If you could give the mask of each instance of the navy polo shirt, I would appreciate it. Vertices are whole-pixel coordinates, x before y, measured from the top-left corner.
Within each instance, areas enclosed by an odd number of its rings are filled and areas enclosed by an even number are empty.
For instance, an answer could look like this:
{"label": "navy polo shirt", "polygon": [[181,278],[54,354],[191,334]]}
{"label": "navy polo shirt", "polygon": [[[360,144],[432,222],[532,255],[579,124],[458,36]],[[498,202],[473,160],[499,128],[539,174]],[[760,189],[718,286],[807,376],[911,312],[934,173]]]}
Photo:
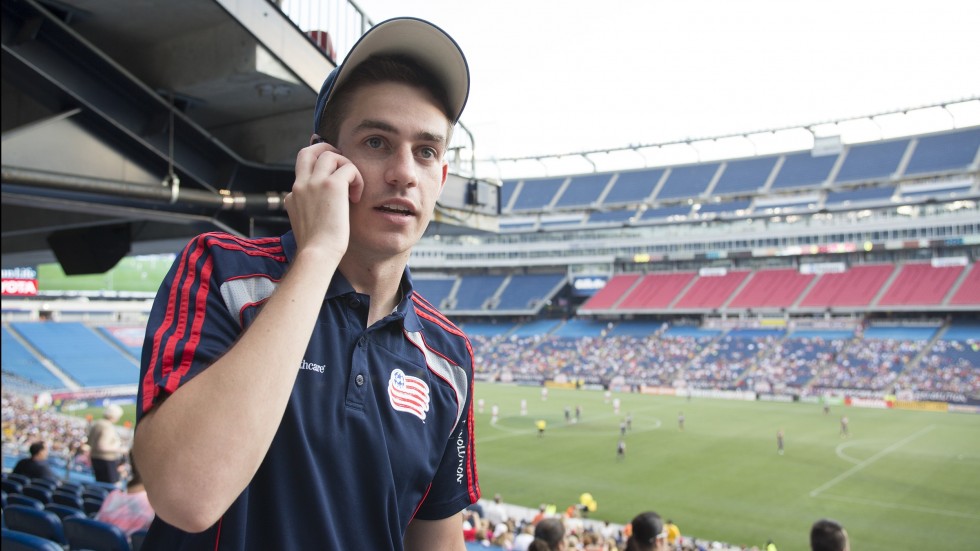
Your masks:
{"label": "navy polo shirt", "polygon": [[[332,280],[280,426],[269,451],[254,478],[217,524],[202,533],[187,534],[156,518],[149,531],[143,550],[206,549],[401,549],[404,532],[412,518],[435,520],[454,515],[480,498],[473,448],[473,356],[470,342],[462,332],[414,290],[407,268],[402,283],[405,295],[395,312],[365,329],[370,297],[356,292],[338,271]],[[292,232],[278,238],[244,239],[221,233],[202,234],[185,246],[163,283],[152,308],[143,349],[137,418],[219,358],[247,328],[284,275],[296,249]]]}

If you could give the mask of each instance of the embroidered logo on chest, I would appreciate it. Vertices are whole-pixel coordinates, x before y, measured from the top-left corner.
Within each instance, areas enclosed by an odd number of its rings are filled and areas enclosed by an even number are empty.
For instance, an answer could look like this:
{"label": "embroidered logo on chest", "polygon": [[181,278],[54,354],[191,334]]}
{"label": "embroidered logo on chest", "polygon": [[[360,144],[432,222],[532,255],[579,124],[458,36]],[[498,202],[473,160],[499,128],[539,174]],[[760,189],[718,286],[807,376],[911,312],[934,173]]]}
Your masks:
{"label": "embroidered logo on chest", "polygon": [[429,387],[422,379],[406,375],[401,369],[395,369],[391,374],[388,385],[388,394],[392,409],[413,414],[424,421],[429,407]]}

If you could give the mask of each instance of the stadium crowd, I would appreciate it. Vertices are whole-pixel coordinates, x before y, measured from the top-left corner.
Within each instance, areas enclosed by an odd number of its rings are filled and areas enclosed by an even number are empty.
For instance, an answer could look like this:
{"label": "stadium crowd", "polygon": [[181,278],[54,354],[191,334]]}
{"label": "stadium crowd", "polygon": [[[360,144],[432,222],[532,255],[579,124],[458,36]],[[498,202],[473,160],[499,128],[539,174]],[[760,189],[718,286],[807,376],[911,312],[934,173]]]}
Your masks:
{"label": "stadium crowd", "polygon": [[778,339],[772,336],[752,337],[675,337],[658,333],[646,337],[620,336],[571,338],[548,336],[520,337],[489,337],[477,335],[472,338],[478,377],[484,380],[502,380],[531,383],[549,380],[572,380],[606,387],[616,379],[629,386],[642,385],[679,388],[745,390],[767,393],[848,392],[853,394],[919,392],[935,395],[952,395],[971,398],[980,397],[980,353],[977,340],[938,340],[927,350],[925,341],[853,338],[849,340],[812,337]]}

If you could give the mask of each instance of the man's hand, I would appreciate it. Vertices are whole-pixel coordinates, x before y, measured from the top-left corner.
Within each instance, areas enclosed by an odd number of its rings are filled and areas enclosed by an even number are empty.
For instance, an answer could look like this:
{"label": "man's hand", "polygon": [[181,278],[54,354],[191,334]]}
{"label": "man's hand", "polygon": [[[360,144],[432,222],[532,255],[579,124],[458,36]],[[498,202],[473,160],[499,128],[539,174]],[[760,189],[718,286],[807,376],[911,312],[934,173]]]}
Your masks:
{"label": "man's hand", "polygon": [[321,248],[339,261],[347,250],[350,234],[349,205],[360,200],[364,184],[362,177],[355,165],[341,154],[340,150],[327,143],[315,143],[299,151],[296,163],[296,177],[291,192],[285,197],[285,205],[297,243],[297,248],[300,252],[306,247]]}

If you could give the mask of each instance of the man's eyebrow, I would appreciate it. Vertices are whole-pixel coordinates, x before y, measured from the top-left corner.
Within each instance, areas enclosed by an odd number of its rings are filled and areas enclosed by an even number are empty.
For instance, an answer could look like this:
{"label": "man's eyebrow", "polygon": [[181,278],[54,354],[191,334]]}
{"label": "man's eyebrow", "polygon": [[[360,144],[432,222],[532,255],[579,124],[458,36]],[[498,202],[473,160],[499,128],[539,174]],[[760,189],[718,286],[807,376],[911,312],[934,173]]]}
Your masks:
{"label": "man's eyebrow", "polygon": [[[371,119],[364,119],[355,127],[355,131],[368,130],[377,130],[397,135],[400,134],[399,130],[392,125],[384,121]],[[440,143],[445,143],[448,139],[443,135],[425,131],[420,131],[414,135],[414,138],[420,141],[424,141]]]}

